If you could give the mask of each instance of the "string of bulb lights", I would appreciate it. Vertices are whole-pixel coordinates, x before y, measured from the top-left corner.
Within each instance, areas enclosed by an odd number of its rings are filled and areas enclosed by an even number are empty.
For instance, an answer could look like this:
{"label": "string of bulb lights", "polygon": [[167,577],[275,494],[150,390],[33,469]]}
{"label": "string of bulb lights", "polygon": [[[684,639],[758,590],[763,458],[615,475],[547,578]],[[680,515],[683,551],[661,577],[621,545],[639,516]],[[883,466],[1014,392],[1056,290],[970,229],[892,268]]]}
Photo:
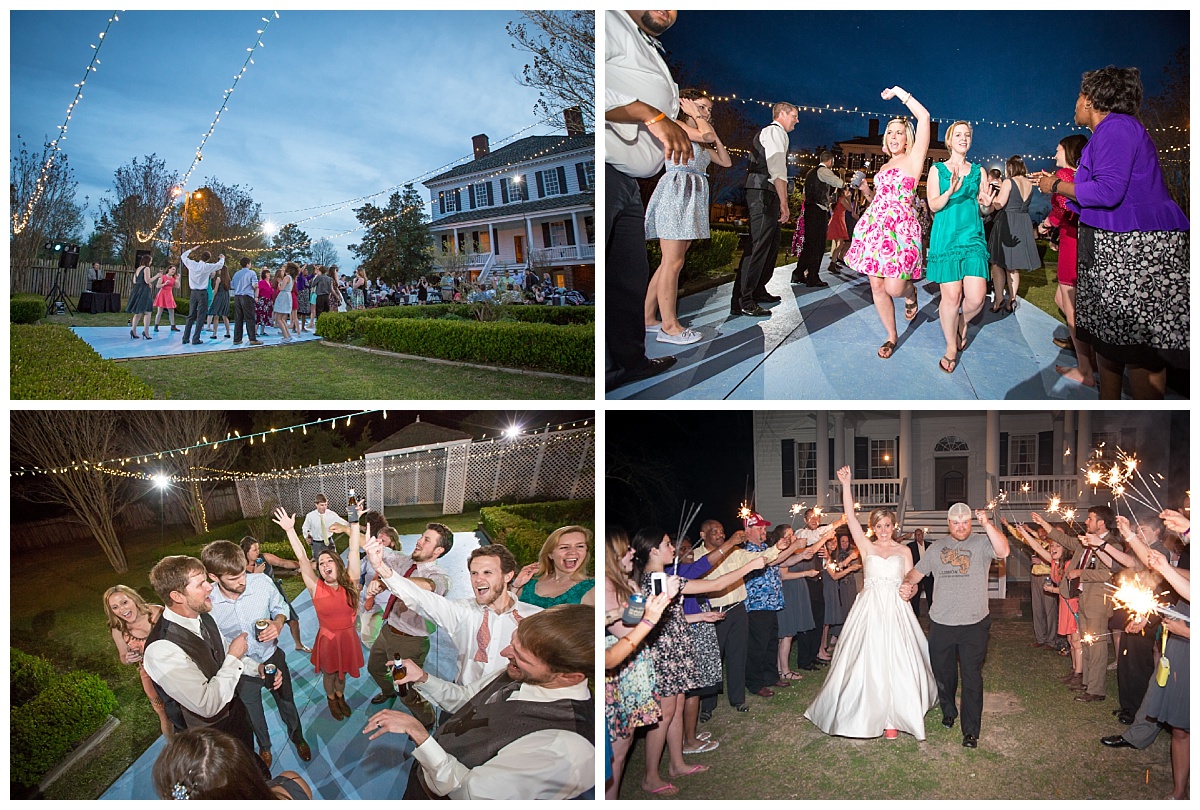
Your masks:
{"label": "string of bulb lights", "polygon": [[84,86],[91,73],[98,72],[100,50],[113,23],[119,21],[118,15],[115,11],[110,17],[104,31],[99,33],[98,43],[91,43],[92,55],[82,79],[74,85],[77,91],[75,97],[66,109],[66,117],[63,123],[57,127],[59,134],[49,145],[50,151],[42,167],[35,185],[34,191],[26,205],[23,213],[18,216],[16,210],[11,214],[13,235],[21,234],[28,225],[34,209],[45,190],[46,180],[57,153],[61,151],[60,142],[66,139],[68,126],[75,108],[82,100]]}
{"label": "string of bulb lights", "polygon": [[[82,471],[95,471],[108,475],[152,481],[164,474],[128,470],[129,466],[188,456],[192,450],[206,447],[214,449],[223,444],[246,442],[251,446],[265,444],[271,436],[299,431],[306,436],[310,427],[316,429],[326,425],[335,430],[341,422],[343,427],[350,427],[352,418],[380,412],[386,421],[388,412],[384,409],[372,409],[244,434],[236,430],[228,432],[226,438],[210,439],[205,435],[189,445],[96,461],[80,459],[58,467],[19,467],[9,473],[11,477],[64,474]],[[195,481],[204,482],[253,478],[291,478],[302,477],[295,472],[302,469],[310,469],[312,465],[262,473],[221,470],[205,467],[195,467],[213,472],[213,476],[166,476],[173,481]],[[535,428],[511,426],[489,440],[486,433],[475,445],[489,445],[527,435],[575,430],[588,427],[592,420],[579,420]],[[434,448],[424,446],[404,451],[408,453],[434,452]],[[348,458],[344,463],[357,463]]]}
{"label": "string of bulb lights", "polygon": [[[253,57],[258,48],[265,47],[262,39],[272,19],[279,19],[279,14],[276,10],[271,17],[262,17],[263,26],[256,31],[257,38],[254,45],[247,48],[248,54],[240,70],[234,77],[232,85],[224,91],[221,105],[206,133],[202,136],[191,164],[178,186],[181,192],[186,192],[188,180],[203,158],[204,147],[220,121],[221,116],[228,107],[228,101],[250,65],[254,64]],[[153,240],[162,227],[174,206],[173,202],[168,202],[150,233],[137,232],[137,240],[144,244]]]}

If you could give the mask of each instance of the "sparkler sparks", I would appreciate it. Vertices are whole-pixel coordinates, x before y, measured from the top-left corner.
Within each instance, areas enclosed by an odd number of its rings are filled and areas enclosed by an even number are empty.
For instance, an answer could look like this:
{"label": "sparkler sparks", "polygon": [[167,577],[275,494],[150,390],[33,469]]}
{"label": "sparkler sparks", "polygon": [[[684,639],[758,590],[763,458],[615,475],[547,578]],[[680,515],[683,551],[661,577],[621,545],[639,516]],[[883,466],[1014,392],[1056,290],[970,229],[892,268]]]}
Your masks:
{"label": "sparkler sparks", "polygon": [[753,513],[747,502],[743,500],[737,513],[739,519],[744,521],[749,519]]}

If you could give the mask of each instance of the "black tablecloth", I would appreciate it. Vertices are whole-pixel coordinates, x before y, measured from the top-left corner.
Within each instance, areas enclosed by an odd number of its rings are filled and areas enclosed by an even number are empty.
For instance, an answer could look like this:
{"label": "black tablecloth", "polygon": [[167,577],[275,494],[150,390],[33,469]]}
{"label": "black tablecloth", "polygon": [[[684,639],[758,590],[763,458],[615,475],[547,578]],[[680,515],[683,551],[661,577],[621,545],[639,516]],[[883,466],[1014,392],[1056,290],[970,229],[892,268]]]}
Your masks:
{"label": "black tablecloth", "polygon": [[121,312],[121,297],[119,293],[104,293],[82,292],[78,306],[79,311],[95,314],[105,312]]}

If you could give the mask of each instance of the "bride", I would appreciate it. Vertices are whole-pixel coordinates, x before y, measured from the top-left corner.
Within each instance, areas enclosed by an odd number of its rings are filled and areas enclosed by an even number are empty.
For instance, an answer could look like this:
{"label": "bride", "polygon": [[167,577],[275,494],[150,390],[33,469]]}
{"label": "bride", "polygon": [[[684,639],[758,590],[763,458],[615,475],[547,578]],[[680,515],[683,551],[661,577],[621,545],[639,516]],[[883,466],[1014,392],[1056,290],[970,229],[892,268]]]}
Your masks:
{"label": "bride", "polygon": [[[891,510],[875,509],[869,519],[875,538],[871,543],[856,520],[847,521],[864,563],[865,584],[847,617],[824,684],[804,716],[827,734],[859,738],[884,736],[894,740],[902,730],[920,740],[925,740],[924,715],[937,701],[937,686],[931,669],[927,641],[909,604],[900,598],[898,589],[904,576],[913,566],[910,550],[895,540],[895,516]],[[854,514],[850,467],[840,468],[836,476],[842,482],[844,509],[849,517]]]}

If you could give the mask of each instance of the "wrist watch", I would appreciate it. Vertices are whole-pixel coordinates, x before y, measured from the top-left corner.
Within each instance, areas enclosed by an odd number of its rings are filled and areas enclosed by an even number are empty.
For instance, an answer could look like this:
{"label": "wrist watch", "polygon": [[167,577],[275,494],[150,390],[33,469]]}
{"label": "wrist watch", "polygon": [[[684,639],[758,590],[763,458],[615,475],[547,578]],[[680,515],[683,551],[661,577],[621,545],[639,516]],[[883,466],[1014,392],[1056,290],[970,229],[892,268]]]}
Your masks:
{"label": "wrist watch", "polygon": [[1062,181],[1060,178],[1056,178],[1052,184],[1051,193],[1057,193],[1057,188],[1058,190],[1059,185]]}

